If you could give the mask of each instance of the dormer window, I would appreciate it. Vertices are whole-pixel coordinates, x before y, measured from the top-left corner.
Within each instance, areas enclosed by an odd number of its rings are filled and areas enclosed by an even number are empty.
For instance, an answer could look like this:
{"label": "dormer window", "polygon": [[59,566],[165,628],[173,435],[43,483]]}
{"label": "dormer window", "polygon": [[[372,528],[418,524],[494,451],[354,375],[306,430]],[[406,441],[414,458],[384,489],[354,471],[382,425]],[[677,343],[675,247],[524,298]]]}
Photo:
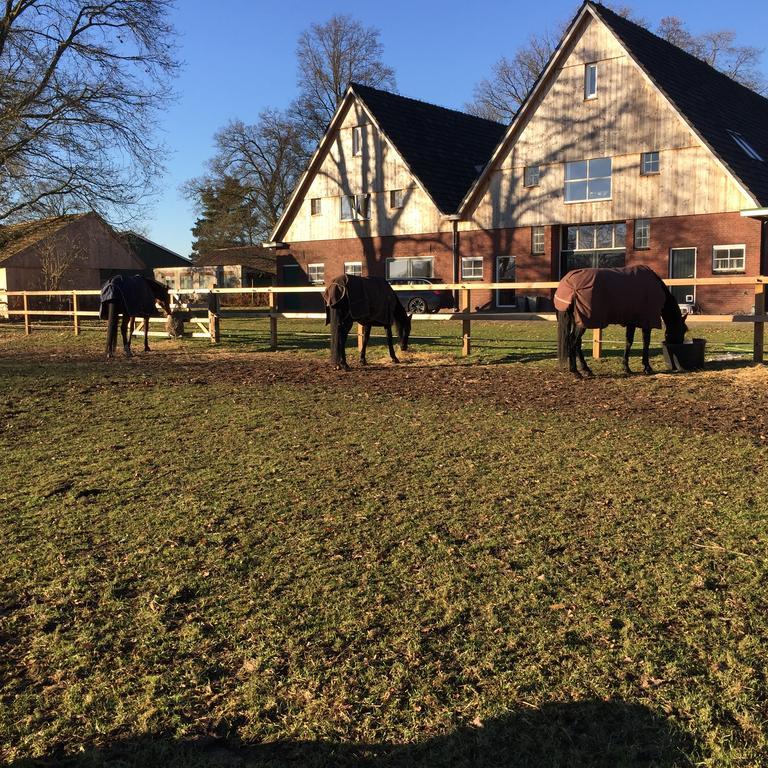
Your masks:
{"label": "dormer window", "polygon": [[354,157],[362,154],[363,136],[363,126],[356,126],[353,128],[352,139],[352,153]]}
{"label": "dormer window", "polygon": [[597,97],[597,63],[592,63],[585,65],[584,86],[584,99],[593,99]]}
{"label": "dormer window", "polygon": [[760,161],[764,161],[760,155],[747,141],[741,134],[734,131],[727,131],[731,137],[742,149],[750,158]]}

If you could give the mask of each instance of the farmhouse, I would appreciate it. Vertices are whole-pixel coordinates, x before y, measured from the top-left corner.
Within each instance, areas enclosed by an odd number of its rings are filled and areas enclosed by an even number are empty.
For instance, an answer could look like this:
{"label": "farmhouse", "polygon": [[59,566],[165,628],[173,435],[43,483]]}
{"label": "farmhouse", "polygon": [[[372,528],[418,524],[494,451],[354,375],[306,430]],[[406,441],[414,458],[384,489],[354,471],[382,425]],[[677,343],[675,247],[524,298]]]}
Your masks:
{"label": "farmhouse", "polygon": [[[324,283],[343,270],[387,276],[432,276],[443,280],[512,282],[556,279],[576,267],[648,264],[661,275],[675,278],[763,274],[768,267],[768,101],[703,62],[599,4],[585,1],[513,122],[507,127],[372,89],[352,84],[272,235],[283,284]],[[705,312],[749,312],[754,304],[751,288],[682,286],[674,289],[679,301]],[[513,290],[474,291],[472,302],[482,308],[518,308],[523,304]]]}

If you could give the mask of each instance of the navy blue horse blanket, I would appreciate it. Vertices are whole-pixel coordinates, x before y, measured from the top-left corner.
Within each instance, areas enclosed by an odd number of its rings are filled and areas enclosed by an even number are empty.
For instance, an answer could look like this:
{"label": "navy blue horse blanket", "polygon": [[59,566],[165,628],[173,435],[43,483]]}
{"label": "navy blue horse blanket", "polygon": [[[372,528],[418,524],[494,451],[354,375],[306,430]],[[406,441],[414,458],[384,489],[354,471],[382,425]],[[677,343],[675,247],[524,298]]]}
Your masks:
{"label": "navy blue horse blanket", "polygon": [[101,290],[100,319],[108,319],[108,303],[117,302],[119,312],[134,317],[159,316],[155,303],[156,298],[148,284],[149,279],[139,275],[127,276],[117,275],[105,283]]}
{"label": "navy blue horse blanket", "polygon": [[346,297],[349,303],[349,314],[352,320],[365,324],[388,326],[393,324],[396,309],[400,301],[385,278],[371,276],[364,277],[345,274],[334,279],[323,293],[326,306],[326,324],[330,323],[328,309],[334,307]]}

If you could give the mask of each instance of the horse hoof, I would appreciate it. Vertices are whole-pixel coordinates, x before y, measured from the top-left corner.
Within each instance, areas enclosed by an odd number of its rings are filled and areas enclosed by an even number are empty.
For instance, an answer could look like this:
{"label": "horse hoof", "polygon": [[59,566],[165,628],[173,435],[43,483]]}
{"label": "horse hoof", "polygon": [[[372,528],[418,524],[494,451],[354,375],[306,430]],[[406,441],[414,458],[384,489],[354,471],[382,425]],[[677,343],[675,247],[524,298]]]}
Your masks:
{"label": "horse hoof", "polygon": [[594,374],[591,370],[591,369],[586,368],[582,373],[584,377],[589,378],[594,378]]}
{"label": "horse hoof", "polygon": [[367,366],[367,362],[366,360],[361,358],[360,363],[361,366]]}
{"label": "horse hoof", "polygon": [[394,357],[392,358],[391,359],[393,364],[399,364],[400,362],[400,360],[398,358]]}
{"label": "horse hoof", "polygon": [[648,367],[649,368],[644,368],[643,373],[645,375],[652,375],[654,374],[654,370],[652,368]]}

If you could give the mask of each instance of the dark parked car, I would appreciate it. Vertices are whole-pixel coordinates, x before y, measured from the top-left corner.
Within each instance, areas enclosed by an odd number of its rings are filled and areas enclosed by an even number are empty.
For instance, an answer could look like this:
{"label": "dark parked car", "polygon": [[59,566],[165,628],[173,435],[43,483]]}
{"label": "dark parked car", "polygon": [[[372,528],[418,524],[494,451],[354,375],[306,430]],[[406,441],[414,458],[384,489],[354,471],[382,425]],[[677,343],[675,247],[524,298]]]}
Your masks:
{"label": "dark parked car", "polygon": [[436,312],[443,308],[452,308],[454,303],[451,291],[430,289],[430,285],[437,284],[443,281],[430,278],[417,278],[393,278],[388,281],[392,286],[411,286],[412,290],[396,291],[398,298],[409,313],[423,314]]}

